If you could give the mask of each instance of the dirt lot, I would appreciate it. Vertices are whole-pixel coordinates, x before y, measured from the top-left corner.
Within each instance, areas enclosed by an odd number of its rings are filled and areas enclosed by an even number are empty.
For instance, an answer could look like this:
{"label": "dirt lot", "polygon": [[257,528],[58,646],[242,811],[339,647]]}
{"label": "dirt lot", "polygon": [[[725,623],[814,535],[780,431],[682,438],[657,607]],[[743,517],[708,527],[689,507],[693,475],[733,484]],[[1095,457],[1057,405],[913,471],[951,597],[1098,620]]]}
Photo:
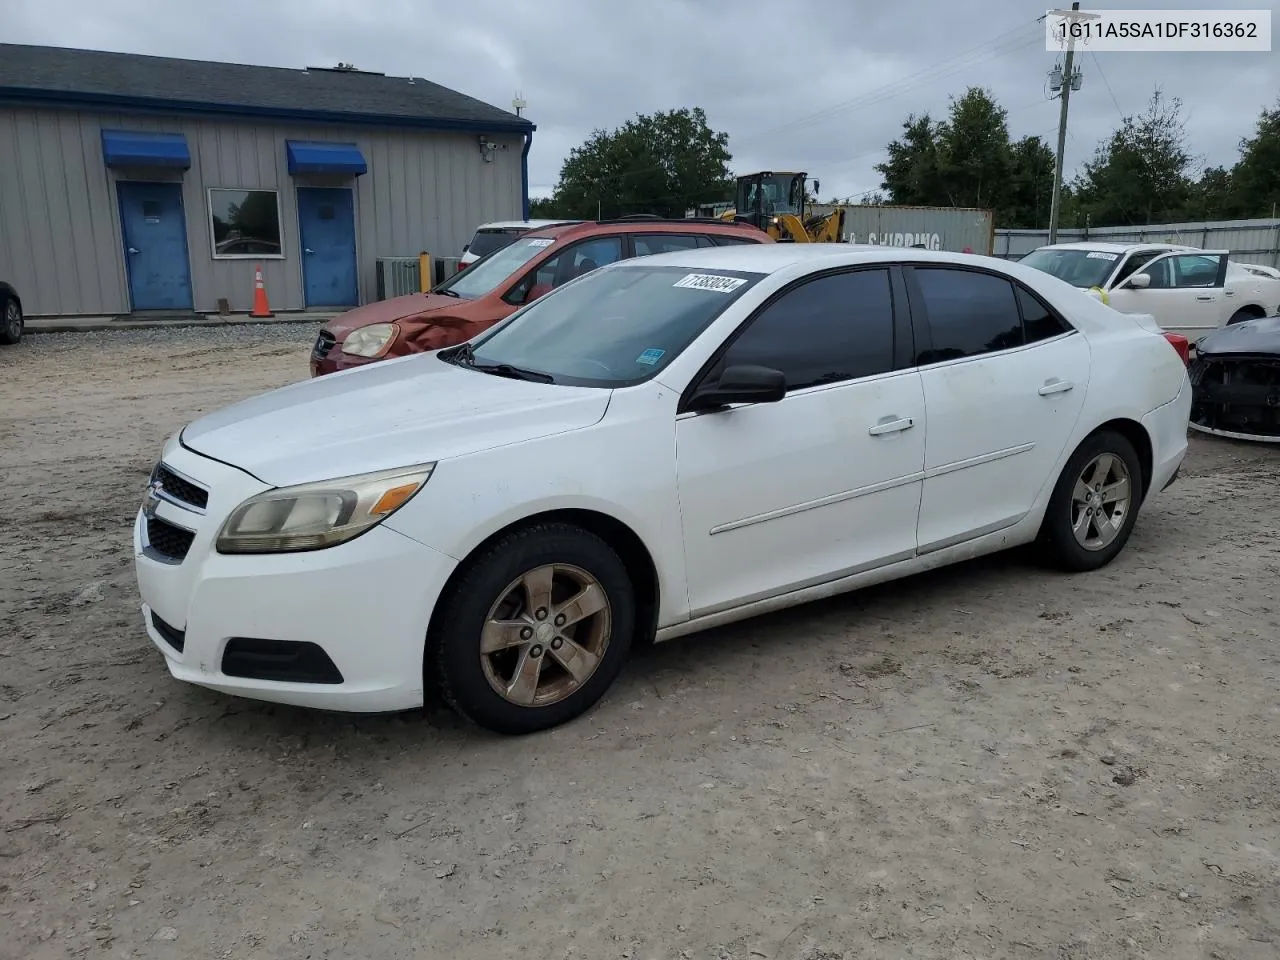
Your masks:
{"label": "dirt lot", "polygon": [[604,703],[581,721],[542,736],[513,741],[478,733],[437,708],[398,717],[347,717],[239,701],[173,682],[142,630],[131,566],[129,525],[163,437],[196,414],[304,375],[313,325],[32,337],[0,359],[0,957],[399,958],[602,960],[861,958],[1274,958],[1280,954],[1280,706],[1277,691],[1280,451],[1196,439],[1181,480],[1144,514],[1128,551],[1105,572],[1065,579],[1004,556],[657,647],[639,657]]}

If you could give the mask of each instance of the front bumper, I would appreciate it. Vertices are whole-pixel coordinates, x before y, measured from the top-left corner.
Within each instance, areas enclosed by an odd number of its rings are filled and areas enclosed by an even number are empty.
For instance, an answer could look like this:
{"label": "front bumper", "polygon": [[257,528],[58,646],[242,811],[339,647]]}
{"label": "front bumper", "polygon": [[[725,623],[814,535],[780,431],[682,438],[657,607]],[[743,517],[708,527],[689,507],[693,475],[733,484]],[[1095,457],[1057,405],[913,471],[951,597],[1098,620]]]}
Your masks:
{"label": "front bumper", "polygon": [[1193,402],[1190,426],[1197,431],[1227,438],[1280,444],[1280,356],[1272,354],[1198,354],[1190,368],[1193,386]]}
{"label": "front bumper", "polygon": [[[212,547],[218,528],[237,503],[266,487],[238,471],[181,449],[168,452],[164,462],[210,488],[209,505],[201,515],[164,501],[155,512],[164,520],[184,523],[195,533],[189,549],[179,562],[161,557],[148,544],[146,511],[140,511],[134,527],[135,568],[146,628],[174,678],[235,695],[294,705],[355,712],[377,712],[409,709],[423,705],[423,652],[431,611],[457,561],[381,525],[342,545],[312,552],[268,555],[220,555]],[[336,670],[339,678],[308,682],[228,674],[228,645],[265,642],[279,648],[319,649]]]}

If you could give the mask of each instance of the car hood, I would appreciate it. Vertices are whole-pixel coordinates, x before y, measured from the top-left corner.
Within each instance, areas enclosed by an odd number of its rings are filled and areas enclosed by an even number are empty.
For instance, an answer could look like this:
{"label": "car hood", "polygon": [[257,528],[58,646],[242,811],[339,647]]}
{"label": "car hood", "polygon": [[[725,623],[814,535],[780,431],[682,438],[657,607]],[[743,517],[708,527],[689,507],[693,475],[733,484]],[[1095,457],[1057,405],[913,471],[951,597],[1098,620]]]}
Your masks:
{"label": "car hood", "polygon": [[1197,342],[1197,351],[1202,354],[1237,354],[1274,353],[1280,355],[1280,316],[1271,316],[1242,322],[1218,329]]}
{"label": "car hood", "polygon": [[469,304],[474,301],[440,294],[417,293],[385,300],[373,302],[336,316],[324,324],[324,328],[334,335],[338,342],[343,342],[348,334],[355,329],[377,323],[388,323],[452,308],[456,310],[460,305]]}
{"label": "car hood", "polygon": [[612,392],[604,389],[542,384],[506,378],[454,366],[429,353],[410,356],[300,382],[243,401],[195,420],[182,431],[182,443],[192,451],[243,469],[264,482],[278,487],[440,460],[591,426],[603,417]]}

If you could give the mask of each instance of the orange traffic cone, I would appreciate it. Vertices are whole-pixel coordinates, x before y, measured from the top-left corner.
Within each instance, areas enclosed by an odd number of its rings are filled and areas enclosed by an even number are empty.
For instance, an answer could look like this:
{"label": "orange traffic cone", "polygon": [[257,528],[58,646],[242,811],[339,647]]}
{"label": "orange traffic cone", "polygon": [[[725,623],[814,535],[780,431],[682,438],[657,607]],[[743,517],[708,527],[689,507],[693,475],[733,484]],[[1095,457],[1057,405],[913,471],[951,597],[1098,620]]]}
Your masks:
{"label": "orange traffic cone", "polygon": [[269,318],[273,316],[269,306],[261,265],[259,263],[256,268],[253,306],[250,316],[256,318]]}

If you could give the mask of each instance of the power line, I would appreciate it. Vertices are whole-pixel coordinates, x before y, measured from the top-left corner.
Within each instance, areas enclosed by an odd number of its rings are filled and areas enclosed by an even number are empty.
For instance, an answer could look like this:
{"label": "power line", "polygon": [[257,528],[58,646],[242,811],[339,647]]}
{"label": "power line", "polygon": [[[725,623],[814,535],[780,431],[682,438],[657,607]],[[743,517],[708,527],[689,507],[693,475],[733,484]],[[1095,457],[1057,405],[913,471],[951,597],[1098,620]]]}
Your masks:
{"label": "power line", "polygon": [[930,67],[868,91],[858,96],[807,115],[790,120],[783,124],[736,140],[736,144],[748,143],[851,110],[860,109],[890,100],[961,72],[968,67],[1027,47],[1040,41],[1040,28],[1034,24],[1030,25],[1034,30],[1035,37],[1026,36],[1029,25],[1024,24],[987,42]]}
{"label": "power line", "polygon": [[1094,63],[1100,77],[1122,121],[1125,119],[1125,115],[1116,98],[1102,69],[1101,64],[1094,51],[1090,50],[1089,53]]}

